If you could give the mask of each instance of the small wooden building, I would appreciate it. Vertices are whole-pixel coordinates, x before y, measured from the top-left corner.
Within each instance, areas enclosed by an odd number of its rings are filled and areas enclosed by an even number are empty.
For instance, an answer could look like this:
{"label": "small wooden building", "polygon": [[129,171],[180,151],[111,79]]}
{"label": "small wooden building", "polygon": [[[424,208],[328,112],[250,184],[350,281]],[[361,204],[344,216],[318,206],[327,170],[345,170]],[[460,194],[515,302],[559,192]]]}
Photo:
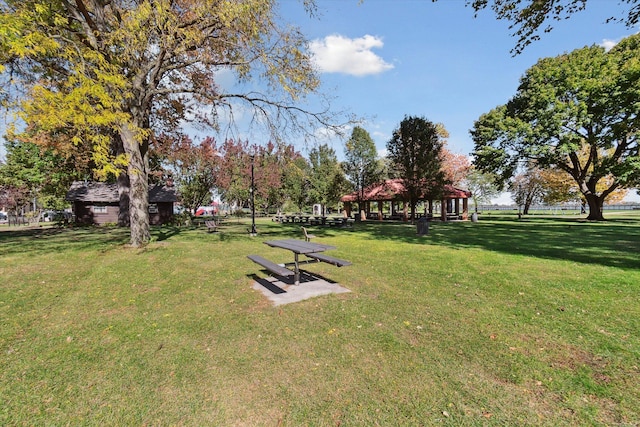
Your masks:
{"label": "small wooden building", "polygon": [[[117,184],[112,184],[96,182],[84,182],[78,181],[73,183],[66,196],[66,200],[71,202],[77,223],[101,225],[99,224],[117,223],[119,214],[119,196]],[[173,208],[177,198],[175,187],[168,186],[151,185],[149,189],[149,221],[153,226],[168,223],[173,219]]]}
{"label": "small wooden building", "polygon": [[[402,179],[391,179],[365,188],[362,201],[363,205],[360,209],[365,211],[366,219],[397,219],[408,220],[408,208],[409,198]],[[440,198],[440,216],[441,220],[454,219],[468,219],[468,199],[473,195],[469,191],[456,188],[450,185],[445,185],[443,194]],[[425,202],[425,212],[418,216],[426,215],[433,218],[434,208],[434,200],[429,194],[429,189],[425,188],[419,200]],[[351,204],[358,201],[358,194],[355,192],[341,197],[347,216],[351,215]],[[388,215],[383,212],[383,206],[384,202],[390,202],[391,211]],[[377,202],[377,211],[372,211],[371,206],[373,202]],[[462,201],[462,210],[459,202]]]}

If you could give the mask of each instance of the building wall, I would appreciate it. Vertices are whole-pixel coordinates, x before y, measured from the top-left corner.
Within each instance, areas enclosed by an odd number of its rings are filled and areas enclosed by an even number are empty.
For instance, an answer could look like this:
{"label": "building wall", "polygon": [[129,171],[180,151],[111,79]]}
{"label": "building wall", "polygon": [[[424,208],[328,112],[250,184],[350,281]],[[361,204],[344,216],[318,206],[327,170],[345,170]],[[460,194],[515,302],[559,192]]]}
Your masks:
{"label": "building wall", "polygon": [[[93,204],[90,202],[74,202],[74,212],[76,216],[76,222],[83,224],[94,225],[101,225],[111,223],[118,223],[118,217],[119,209],[118,205],[112,204]],[[94,209],[94,206],[98,207]]]}
{"label": "building wall", "polygon": [[[76,216],[76,222],[83,224],[91,225],[118,224],[119,206],[116,204],[94,204],[90,202],[74,202],[74,212]],[[164,203],[158,203],[150,204],[149,220],[151,225],[160,225],[170,223],[173,217],[173,202],[166,202]],[[93,207],[98,205],[98,209]]]}

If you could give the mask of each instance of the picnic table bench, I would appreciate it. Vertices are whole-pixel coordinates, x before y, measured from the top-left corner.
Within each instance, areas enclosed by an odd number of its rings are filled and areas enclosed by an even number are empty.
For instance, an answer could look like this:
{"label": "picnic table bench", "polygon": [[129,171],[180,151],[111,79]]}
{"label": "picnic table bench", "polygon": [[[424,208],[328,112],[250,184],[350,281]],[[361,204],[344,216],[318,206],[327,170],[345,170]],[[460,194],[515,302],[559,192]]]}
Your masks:
{"label": "picnic table bench", "polygon": [[248,255],[249,259],[275,274],[286,277],[296,274],[292,270],[268,260],[258,255]]}
{"label": "picnic table bench", "polygon": [[[304,264],[318,262],[325,262],[338,267],[351,265],[351,262],[326,255],[321,252],[336,248],[333,246],[294,239],[284,239],[280,240],[265,241],[264,243],[272,247],[276,247],[288,250],[294,253],[294,263],[277,264],[258,255],[248,255],[247,257],[254,262],[262,266],[269,271],[277,275],[286,277],[293,275],[295,284],[299,286],[300,274],[299,264]],[[299,255],[306,255],[308,259],[300,261]],[[293,270],[285,267],[294,266]]]}
{"label": "picnic table bench", "polygon": [[337,258],[321,253],[312,253],[310,254],[306,254],[307,257],[318,260],[319,261],[328,263],[336,266],[337,267],[347,266],[353,264],[351,262]]}
{"label": "picnic table bench", "polygon": [[213,232],[217,231],[217,225],[215,221],[211,220],[206,220],[205,223],[208,232]]}

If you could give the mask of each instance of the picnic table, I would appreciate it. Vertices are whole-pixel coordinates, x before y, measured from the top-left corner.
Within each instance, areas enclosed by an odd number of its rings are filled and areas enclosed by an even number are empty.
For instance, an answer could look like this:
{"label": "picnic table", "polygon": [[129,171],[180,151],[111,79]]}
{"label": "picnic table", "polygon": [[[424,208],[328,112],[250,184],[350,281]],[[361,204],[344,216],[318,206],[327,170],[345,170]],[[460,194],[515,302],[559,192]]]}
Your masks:
{"label": "picnic table", "polygon": [[[300,270],[299,265],[303,263],[320,262],[325,262],[339,267],[344,266],[351,265],[351,262],[326,255],[322,252],[329,250],[337,249],[335,246],[328,245],[296,239],[284,239],[280,240],[272,240],[264,242],[266,245],[291,251],[294,255],[294,262],[282,265],[270,261],[258,255],[249,255],[248,258],[272,272],[285,277],[293,275],[295,285],[299,285],[300,277]],[[299,256],[301,254],[306,256],[308,259],[300,261]],[[293,270],[286,268],[288,266],[294,266]]]}

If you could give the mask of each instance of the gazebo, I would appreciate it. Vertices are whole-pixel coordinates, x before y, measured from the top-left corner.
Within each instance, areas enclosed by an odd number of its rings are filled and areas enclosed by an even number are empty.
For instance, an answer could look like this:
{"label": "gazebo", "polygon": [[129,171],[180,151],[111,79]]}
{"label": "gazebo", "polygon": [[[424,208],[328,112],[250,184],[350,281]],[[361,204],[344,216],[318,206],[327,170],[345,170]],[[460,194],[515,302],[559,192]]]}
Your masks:
{"label": "gazebo", "polygon": [[[383,182],[369,186],[365,190],[361,201],[363,205],[359,209],[365,211],[367,219],[397,219],[408,220],[408,212],[409,198],[402,179],[391,179]],[[445,185],[441,200],[440,218],[444,221],[448,219],[468,219],[468,200],[473,194],[469,191],[456,188],[450,185]],[[429,190],[425,188],[419,200],[426,202],[425,212],[417,215],[433,217],[434,207],[434,200],[429,194]],[[341,198],[347,216],[351,215],[352,203],[358,202],[358,193],[354,192]],[[389,215],[383,213],[383,206],[386,201],[391,203],[391,211]],[[371,202],[377,202],[377,213],[371,210]],[[462,211],[460,204],[462,199]]]}

